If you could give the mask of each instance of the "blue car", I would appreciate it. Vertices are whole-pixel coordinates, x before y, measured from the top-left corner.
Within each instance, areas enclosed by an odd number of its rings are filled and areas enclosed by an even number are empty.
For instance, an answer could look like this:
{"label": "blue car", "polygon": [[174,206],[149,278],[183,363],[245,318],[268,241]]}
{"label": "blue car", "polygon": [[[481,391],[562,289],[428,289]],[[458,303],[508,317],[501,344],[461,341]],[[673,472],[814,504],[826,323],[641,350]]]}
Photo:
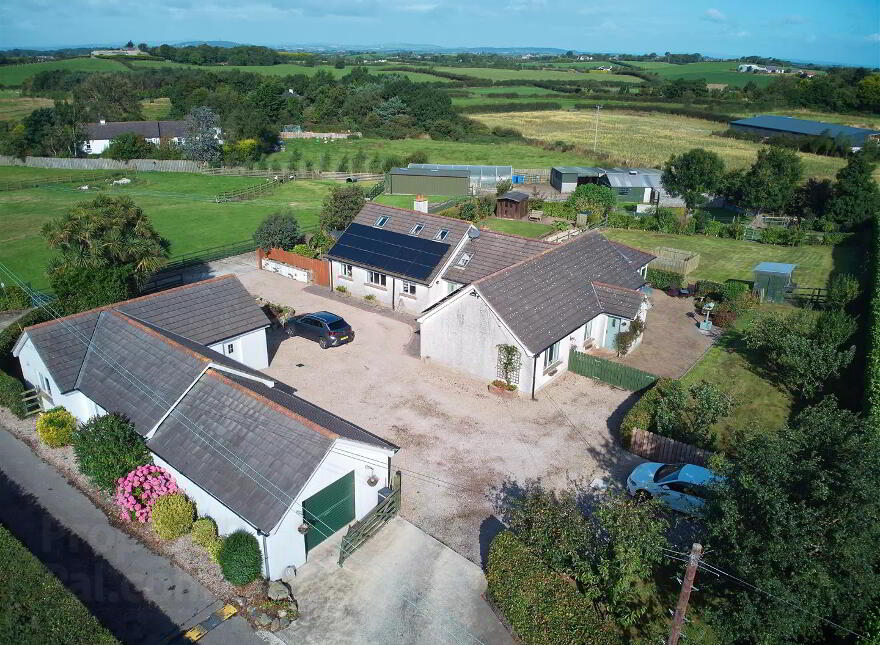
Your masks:
{"label": "blue car", "polygon": [[704,506],[708,487],[718,478],[711,470],[691,464],[666,464],[651,462],[639,465],[632,471],[627,480],[628,493],[637,498],[656,498],[674,510],[689,514],[698,514]]}

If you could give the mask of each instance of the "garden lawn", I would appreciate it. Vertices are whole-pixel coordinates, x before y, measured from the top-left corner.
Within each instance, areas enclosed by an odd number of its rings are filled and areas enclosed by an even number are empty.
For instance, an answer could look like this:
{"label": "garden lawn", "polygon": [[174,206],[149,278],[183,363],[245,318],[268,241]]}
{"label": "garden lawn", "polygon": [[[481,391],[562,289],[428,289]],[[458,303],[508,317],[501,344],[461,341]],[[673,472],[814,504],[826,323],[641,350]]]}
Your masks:
{"label": "garden lawn", "polygon": [[67,645],[119,645],[118,641],[58,579],[20,542],[4,527],[0,525],[0,630],[0,642],[32,644],[41,643],[63,643]]}
{"label": "garden lawn", "polygon": [[789,247],[698,235],[689,236],[634,230],[609,229],[602,232],[609,238],[649,252],[655,247],[664,246],[700,253],[699,267],[687,277],[690,282],[701,279],[723,282],[728,279],[754,280],[753,269],[761,261],[796,263],[795,280],[798,285],[806,287],[826,287],[831,273],[851,273],[857,275],[861,273],[865,252],[863,247],[856,245]]}
{"label": "garden lawn", "polygon": [[543,237],[554,231],[553,227],[548,225],[526,220],[505,219],[497,218],[488,218],[479,223],[482,228],[486,228],[493,231],[531,238],[538,238]]}
{"label": "garden lawn", "polygon": [[[207,248],[249,240],[260,221],[268,214],[289,207],[304,227],[315,229],[323,198],[335,182],[313,181],[288,182],[259,199],[243,202],[215,203],[213,198],[218,193],[261,183],[259,178],[235,177],[213,177],[184,173],[139,173],[131,185],[104,188],[104,192],[113,195],[128,195],[145,211],[160,234],[170,240],[172,255],[196,252]],[[0,193],[0,260],[35,288],[46,288],[48,284],[44,270],[51,253],[39,231],[44,223],[63,214],[76,203],[95,198],[99,190],[83,192],[70,185],[61,185]],[[6,180],[7,171],[23,169],[0,167],[0,182]]]}
{"label": "garden lawn", "polygon": [[[716,136],[727,128],[725,124],[692,117],[642,111],[609,110],[600,115],[598,134],[598,151],[611,155],[615,163],[625,166],[659,167],[673,155],[695,148],[703,148],[720,154],[728,169],[749,167],[754,161],[758,151],[767,146],[749,141]],[[595,111],[543,111],[481,114],[470,116],[490,127],[498,126],[515,128],[526,136],[549,142],[561,141],[579,145],[586,149],[592,148],[594,144]],[[804,163],[805,177],[831,178],[846,164],[844,159],[798,152]]]}
{"label": "garden lawn", "polygon": [[754,426],[763,431],[773,431],[785,424],[791,411],[792,399],[790,394],[763,377],[750,359],[750,355],[741,338],[741,332],[756,313],[752,312],[737,319],[732,330],[728,331],[681,380],[688,386],[703,380],[713,383],[733,397],[734,403],[733,413],[717,422],[713,428],[719,450],[728,450],[731,433],[738,428]]}
{"label": "garden lawn", "polygon": [[63,70],[94,72],[108,72],[127,71],[126,67],[117,61],[95,58],[87,58],[76,58],[15,65],[0,66],[0,85],[8,87],[19,86],[27,79],[42,71]]}

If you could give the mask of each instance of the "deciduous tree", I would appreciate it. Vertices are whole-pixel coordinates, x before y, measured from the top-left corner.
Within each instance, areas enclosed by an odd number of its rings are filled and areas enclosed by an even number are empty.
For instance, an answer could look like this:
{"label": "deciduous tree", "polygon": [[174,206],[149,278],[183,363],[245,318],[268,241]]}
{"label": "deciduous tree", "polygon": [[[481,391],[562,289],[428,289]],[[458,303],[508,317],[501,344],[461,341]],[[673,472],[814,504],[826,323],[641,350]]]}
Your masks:
{"label": "deciduous tree", "polygon": [[319,217],[321,229],[326,232],[345,230],[366,202],[363,190],[355,184],[343,184],[332,188],[330,193],[325,197],[322,210]]}
{"label": "deciduous tree", "polygon": [[797,152],[779,147],[759,150],[756,160],[744,175],[741,187],[741,206],[768,213],[784,213],[789,209],[803,176],[803,162]]}
{"label": "deciduous tree", "polygon": [[274,248],[290,250],[301,241],[302,235],[298,221],[290,210],[286,210],[267,215],[260,224],[255,232],[253,237],[259,248],[267,252]]}
{"label": "deciduous tree", "polygon": [[218,117],[210,108],[202,106],[192,108],[186,118],[186,136],[182,147],[186,158],[197,162],[210,163],[219,161],[222,157],[221,146],[218,138],[219,124]]}
{"label": "deciduous tree", "polygon": [[880,189],[872,176],[877,164],[869,161],[866,155],[859,153],[850,156],[846,166],[837,173],[827,208],[828,217],[844,228],[852,228],[876,218],[880,212]]}
{"label": "deciduous tree", "polygon": [[714,194],[719,188],[724,171],[724,163],[716,153],[699,148],[696,148],[676,156],[672,156],[664,165],[661,181],[666,191],[673,196],[680,196],[684,201],[689,212],[704,201],[704,194]]}

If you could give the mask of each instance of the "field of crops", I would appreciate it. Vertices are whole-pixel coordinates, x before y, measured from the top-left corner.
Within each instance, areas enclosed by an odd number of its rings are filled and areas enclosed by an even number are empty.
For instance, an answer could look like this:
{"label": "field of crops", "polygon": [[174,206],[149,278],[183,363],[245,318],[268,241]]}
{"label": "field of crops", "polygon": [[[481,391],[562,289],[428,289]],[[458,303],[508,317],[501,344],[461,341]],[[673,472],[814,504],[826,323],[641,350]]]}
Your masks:
{"label": "field of crops", "polygon": [[0,85],[8,87],[16,87],[21,85],[24,80],[42,71],[62,69],[67,70],[93,72],[104,72],[125,71],[127,68],[117,61],[93,58],[74,58],[70,59],[16,65],[0,66]]}
{"label": "field of crops", "polygon": [[540,68],[547,67],[561,69],[576,69],[583,70],[594,69],[601,66],[607,66],[611,63],[607,61],[571,61],[569,62],[542,62],[524,63],[522,67],[533,68]]}
{"label": "field of crops", "polygon": [[27,115],[35,109],[53,106],[53,101],[49,99],[37,97],[22,97],[19,90],[11,89],[0,90],[0,120],[19,119]]}
{"label": "field of crops", "polygon": [[[291,208],[303,226],[315,226],[322,201],[334,182],[314,181],[288,182],[257,200],[232,203],[215,203],[212,198],[220,192],[253,185],[261,181],[257,178],[235,177],[214,177],[183,173],[139,173],[131,185],[112,187],[103,185],[101,192],[114,195],[129,195],[151,219],[157,230],[172,242],[172,254],[176,255],[248,239],[264,216],[282,208]],[[0,260],[37,288],[44,288],[48,285],[43,271],[51,254],[40,233],[40,227],[47,221],[63,214],[76,203],[96,197],[99,191],[94,188],[103,184],[91,182],[93,190],[87,192],[79,191],[74,184],[66,184],[0,193]],[[27,168],[0,167],[0,182],[44,176],[57,176],[59,172]]]}
{"label": "field of crops", "polygon": [[[741,168],[750,166],[762,145],[748,141],[720,137],[713,134],[725,130],[724,124],[683,116],[644,112],[616,111],[602,112],[598,132],[598,152],[610,154],[620,165],[659,167],[672,155],[699,147],[714,151],[723,158],[728,168]],[[497,113],[471,115],[477,120],[489,126],[515,127],[527,136],[552,142],[563,141],[593,148],[595,113],[586,111],[574,112],[556,111]],[[804,161],[806,176],[831,177],[845,164],[843,159],[800,153]]]}

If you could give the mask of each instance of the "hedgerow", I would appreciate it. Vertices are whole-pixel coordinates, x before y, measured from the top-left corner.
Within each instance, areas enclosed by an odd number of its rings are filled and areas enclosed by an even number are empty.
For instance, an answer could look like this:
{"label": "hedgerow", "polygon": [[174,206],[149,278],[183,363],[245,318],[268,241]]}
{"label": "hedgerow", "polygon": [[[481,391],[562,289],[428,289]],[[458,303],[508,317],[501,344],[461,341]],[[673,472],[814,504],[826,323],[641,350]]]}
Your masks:
{"label": "hedgerow", "polygon": [[684,276],[678,273],[650,268],[647,269],[647,281],[652,287],[663,290],[674,288],[680,288],[684,283]]}
{"label": "hedgerow", "polygon": [[868,307],[868,344],[866,360],[865,412],[875,431],[880,431],[880,225],[875,217],[872,230],[871,269],[871,286],[870,299]]}
{"label": "hedgerow", "polygon": [[580,643],[586,645],[617,645],[621,640],[613,624],[601,618],[592,602],[569,580],[549,568],[511,533],[505,531],[496,536],[491,545],[487,571],[488,595],[502,613],[524,645],[555,645],[561,643]]}
{"label": "hedgerow", "polygon": [[25,388],[21,381],[3,371],[0,371],[0,406],[8,408],[17,418],[24,418],[26,414],[26,408],[22,398]]}
{"label": "hedgerow", "polygon": [[39,307],[28,312],[19,318],[4,330],[0,331],[0,369],[4,370],[11,373],[17,373],[19,368],[17,359],[12,356],[12,350],[22,331],[25,327],[50,320],[56,316],[43,307]]}

